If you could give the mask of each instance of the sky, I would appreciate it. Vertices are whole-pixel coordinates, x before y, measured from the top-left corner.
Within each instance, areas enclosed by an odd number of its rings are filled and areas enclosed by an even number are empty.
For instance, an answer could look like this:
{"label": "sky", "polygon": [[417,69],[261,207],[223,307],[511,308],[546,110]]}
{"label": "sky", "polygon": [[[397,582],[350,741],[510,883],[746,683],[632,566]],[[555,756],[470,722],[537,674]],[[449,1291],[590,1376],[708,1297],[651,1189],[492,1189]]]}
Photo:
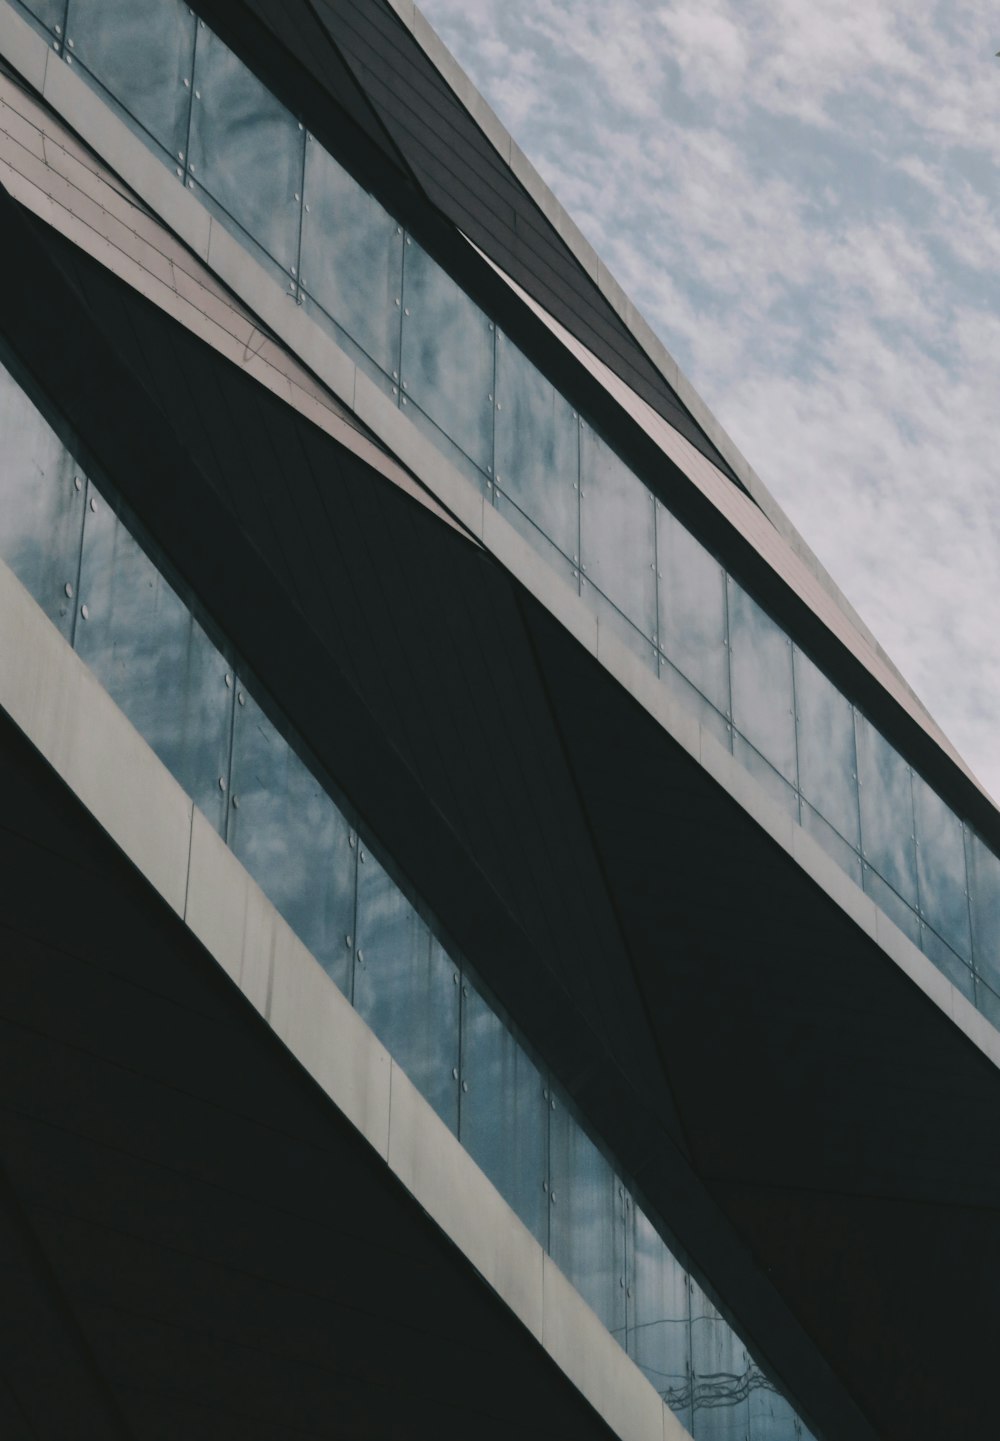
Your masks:
{"label": "sky", "polygon": [[422,0],[421,8],[987,789],[1000,798],[1000,316],[1000,12],[992,0],[647,0]]}

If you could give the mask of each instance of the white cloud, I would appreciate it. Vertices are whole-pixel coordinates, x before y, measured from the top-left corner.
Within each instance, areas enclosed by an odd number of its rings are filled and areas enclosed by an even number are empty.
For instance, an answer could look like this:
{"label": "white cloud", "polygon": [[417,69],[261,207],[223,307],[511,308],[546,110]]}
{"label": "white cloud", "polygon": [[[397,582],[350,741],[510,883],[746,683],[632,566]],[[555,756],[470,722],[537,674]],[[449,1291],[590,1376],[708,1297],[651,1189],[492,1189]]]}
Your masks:
{"label": "white cloud", "polygon": [[659,0],[426,0],[425,10],[740,446],[988,787],[1000,796],[1000,750],[994,718],[1000,710],[1000,199],[1000,60],[1000,20],[982,0]]}

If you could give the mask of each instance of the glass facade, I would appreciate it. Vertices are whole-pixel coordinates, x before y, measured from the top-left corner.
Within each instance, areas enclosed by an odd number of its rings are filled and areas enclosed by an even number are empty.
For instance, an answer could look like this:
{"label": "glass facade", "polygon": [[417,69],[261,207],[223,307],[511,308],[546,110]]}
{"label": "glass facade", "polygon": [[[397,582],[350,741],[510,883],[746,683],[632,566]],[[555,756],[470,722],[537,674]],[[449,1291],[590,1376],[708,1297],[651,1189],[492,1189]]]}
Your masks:
{"label": "glass facade", "polygon": [[[186,185],[266,264],[284,286],[539,551],[759,782],[943,969],[995,1019],[1000,1002],[986,978],[1000,969],[1000,934],[988,896],[976,895],[990,869],[977,858],[983,842],[916,776],[889,743],[668,510],[570,403],[379,202],[362,188],[181,0],[8,0],[51,36],[55,47],[89,79]],[[37,564],[60,566],[56,545]],[[55,611],[68,598],[48,596]]]}
{"label": "glass facade", "polygon": [[[256,881],[489,1178],[698,1440],[740,1434],[763,1438],[809,1435],[640,1207],[628,1183],[587,1130],[563,1092],[486,994],[464,959],[441,943],[432,920],[393,875],[390,860],[376,855],[357,820],[316,777],[248,686],[237,660],[211,639],[118,512],[110,487],[85,474],[10,371],[0,365],[0,420],[5,441],[0,554],[218,830]],[[782,1424],[748,1429],[751,1417],[774,1412]]]}

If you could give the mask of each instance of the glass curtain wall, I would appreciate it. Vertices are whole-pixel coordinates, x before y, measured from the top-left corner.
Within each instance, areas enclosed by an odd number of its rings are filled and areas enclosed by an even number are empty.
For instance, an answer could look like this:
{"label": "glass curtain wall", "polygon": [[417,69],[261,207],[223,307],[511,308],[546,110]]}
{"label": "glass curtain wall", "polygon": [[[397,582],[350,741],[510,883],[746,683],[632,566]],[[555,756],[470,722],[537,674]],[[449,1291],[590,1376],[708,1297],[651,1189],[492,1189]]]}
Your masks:
{"label": "glass curtain wall", "polygon": [[743,588],[661,503],[590,425],[416,241],[305,129],[181,0],[9,0],[51,39],[52,46],[110,101],[153,150],[333,337],[561,574],[767,791],[990,1018],[1000,1026],[1000,860],[912,769]]}
{"label": "glass curtain wall", "polygon": [[[626,1181],[591,1136],[537,1057],[532,1056],[462,959],[442,944],[429,918],[393,877],[388,859],[377,855],[356,819],[316,777],[259,702],[234,658],[212,640],[119,513],[113,492],[83,470],[9,370],[0,363],[0,434],[5,438],[0,478],[0,559],[10,567],[203,812],[336,984],[369,1024],[434,1109],[699,1441],[740,1433],[764,1441],[809,1435],[789,1404],[756,1367],[743,1345],[641,1210]],[[748,1397],[767,1394],[751,1414]]]}

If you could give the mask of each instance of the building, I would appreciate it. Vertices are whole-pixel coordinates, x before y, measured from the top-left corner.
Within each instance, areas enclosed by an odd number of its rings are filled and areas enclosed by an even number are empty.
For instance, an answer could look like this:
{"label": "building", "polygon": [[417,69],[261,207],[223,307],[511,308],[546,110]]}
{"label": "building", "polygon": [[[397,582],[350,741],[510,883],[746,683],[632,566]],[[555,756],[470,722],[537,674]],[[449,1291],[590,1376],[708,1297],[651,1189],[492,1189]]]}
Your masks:
{"label": "building", "polygon": [[409,0],[0,0],[0,221],[4,238],[0,391],[0,695],[4,808],[2,1239],[5,1299],[0,1431],[11,1438],[609,1437],[708,1441],[985,1436],[994,1428],[1000,1202],[1000,821],[996,809]]}

